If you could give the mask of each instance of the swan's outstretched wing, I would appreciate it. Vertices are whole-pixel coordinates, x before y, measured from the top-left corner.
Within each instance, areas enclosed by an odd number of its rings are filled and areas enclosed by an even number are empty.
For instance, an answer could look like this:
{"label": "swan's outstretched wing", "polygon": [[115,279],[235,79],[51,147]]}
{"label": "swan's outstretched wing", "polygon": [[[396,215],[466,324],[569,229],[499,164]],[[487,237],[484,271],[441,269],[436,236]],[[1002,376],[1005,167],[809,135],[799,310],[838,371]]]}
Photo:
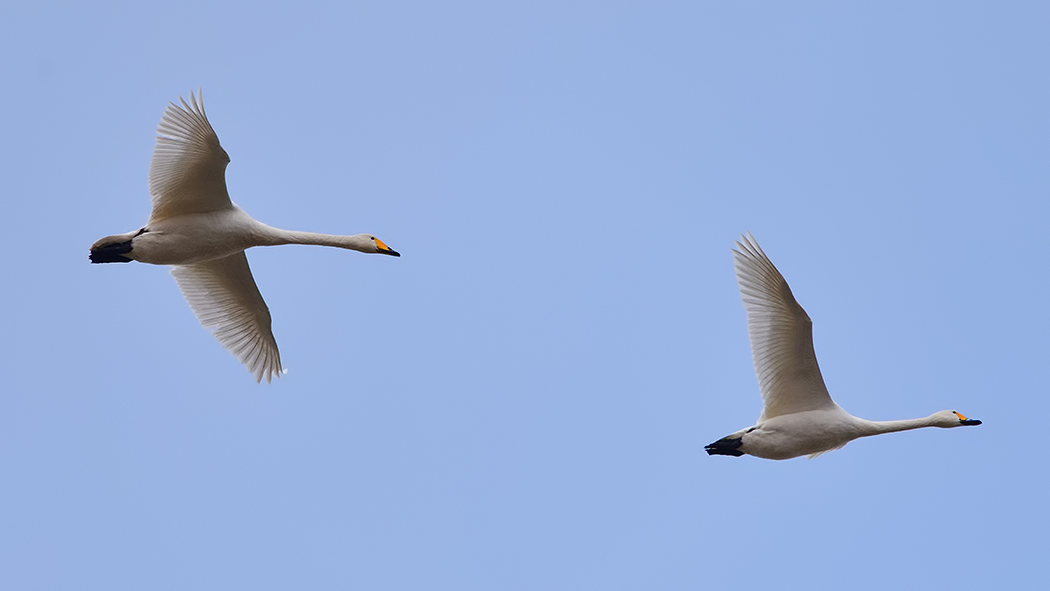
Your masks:
{"label": "swan's outstretched wing", "polygon": [[241,253],[197,264],[173,266],[172,273],[189,305],[203,326],[213,331],[218,341],[238,358],[254,375],[257,382],[264,378],[270,383],[272,375],[280,375],[281,367],[277,345],[271,331],[271,316],[252,276],[245,254]]}
{"label": "swan's outstretched wing", "polygon": [[150,222],[176,215],[214,211],[232,207],[225,181],[225,169],[230,160],[206,117],[200,92],[196,98],[191,92],[189,104],[180,97],[181,106],[170,103],[156,129],[158,134],[149,170],[149,188],[153,206]]}
{"label": "swan's outstretched wing", "polygon": [[765,406],[759,421],[786,414],[835,406],[823,381],[814,352],[812,337],[812,321],[794,298],[786,281],[761,249],[750,233],[741,239],[733,253],[737,280],[746,312],[754,365]]}

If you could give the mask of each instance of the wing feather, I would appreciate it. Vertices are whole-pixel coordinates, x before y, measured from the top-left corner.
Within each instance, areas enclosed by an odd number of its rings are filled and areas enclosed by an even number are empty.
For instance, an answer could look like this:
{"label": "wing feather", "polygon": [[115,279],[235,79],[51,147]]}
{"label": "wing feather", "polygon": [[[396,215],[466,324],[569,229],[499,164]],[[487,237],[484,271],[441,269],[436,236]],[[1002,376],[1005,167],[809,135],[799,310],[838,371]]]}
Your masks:
{"label": "wing feather", "polygon": [[205,114],[200,90],[196,98],[191,92],[189,103],[180,97],[181,106],[170,103],[158,124],[156,142],[151,161],[149,175],[149,186],[152,202],[151,222],[176,215],[214,211],[232,207],[225,181],[225,169],[230,160]]}
{"label": "wing feather", "polygon": [[737,248],[733,251],[736,276],[748,322],[748,329],[755,370],[764,402],[764,408],[759,421],[781,415],[836,406],[828,393],[817,363],[812,340],[812,321],[795,299],[785,279],[768,258],[751,235],[747,234],[737,244]]}
{"label": "wing feather", "polygon": [[265,378],[268,383],[274,375],[280,376],[282,370],[277,345],[271,330],[271,316],[252,276],[245,254],[241,253],[197,264],[174,266],[172,272],[187,302],[203,326],[212,331],[217,340],[240,360],[255,377],[257,382]]}

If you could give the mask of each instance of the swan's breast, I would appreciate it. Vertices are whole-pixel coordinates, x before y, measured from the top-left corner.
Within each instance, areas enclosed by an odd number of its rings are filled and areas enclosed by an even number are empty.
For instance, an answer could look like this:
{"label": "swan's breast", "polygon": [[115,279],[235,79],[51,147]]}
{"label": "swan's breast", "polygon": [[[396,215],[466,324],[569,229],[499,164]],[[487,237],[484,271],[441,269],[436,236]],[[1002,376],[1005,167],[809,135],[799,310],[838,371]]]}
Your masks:
{"label": "swan's breast", "polygon": [[861,436],[852,417],[839,408],[826,410],[810,411],[774,417],[761,422],[743,435],[741,450],[748,454],[767,459],[787,459],[836,449]]}
{"label": "swan's breast", "polygon": [[177,216],[149,222],[145,232],[132,240],[132,255],[135,260],[145,263],[167,265],[182,265],[198,263],[228,256],[260,244],[255,229],[256,222],[239,209]]}

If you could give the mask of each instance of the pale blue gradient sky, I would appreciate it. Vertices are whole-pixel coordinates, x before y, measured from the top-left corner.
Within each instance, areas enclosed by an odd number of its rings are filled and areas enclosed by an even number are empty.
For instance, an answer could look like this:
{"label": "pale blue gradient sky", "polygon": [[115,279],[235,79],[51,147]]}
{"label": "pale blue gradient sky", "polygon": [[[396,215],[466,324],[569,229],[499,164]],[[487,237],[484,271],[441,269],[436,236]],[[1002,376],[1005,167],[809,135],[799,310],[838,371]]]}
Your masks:
{"label": "pale blue gradient sky", "polygon": [[[1048,518],[1045,446],[1050,161],[1049,6],[1038,2],[734,3],[730,2],[555,2],[520,3],[156,3],[6,2],[0,9],[0,191],[5,196],[2,358],[6,367],[0,406],[0,587],[7,589],[709,589],[756,584],[785,589],[1034,588],[1045,583]],[[88,265],[86,248],[101,236],[139,228],[149,213],[146,176],[156,125],[167,102],[203,86],[208,115],[232,160],[226,175],[233,199],[259,220],[291,229],[375,234],[404,255],[399,259],[309,247],[253,249],[248,258],[271,311],[288,376],[261,386],[198,325],[166,269],[141,265]],[[985,421],[979,428],[917,431],[863,440],[809,462],[707,457],[703,445],[754,422],[761,408],[729,251],[735,238],[752,231],[815,321],[816,347],[826,381],[840,405],[866,419],[908,418],[952,408]]]}

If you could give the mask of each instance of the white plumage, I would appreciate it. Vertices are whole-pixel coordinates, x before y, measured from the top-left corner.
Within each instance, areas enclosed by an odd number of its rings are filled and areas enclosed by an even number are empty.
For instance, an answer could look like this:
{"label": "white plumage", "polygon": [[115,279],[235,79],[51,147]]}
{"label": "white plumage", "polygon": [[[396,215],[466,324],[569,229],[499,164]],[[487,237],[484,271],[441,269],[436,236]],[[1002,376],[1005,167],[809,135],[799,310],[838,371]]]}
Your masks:
{"label": "white plumage", "polygon": [[842,447],[853,439],[878,434],[932,426],[947,428],[982,423],[953,411],[942,411],[924,418],[896,421],[870,421],[850,415],[832,400],[821,375],[813,348],[812,321],[795,299],[786,281],[749,233],[741,239],[733,253],[737,280],[746,313],[753,360],[764,404],[757,425],[736,432],[705,447],[708,454],[738,456],[746,454],[769,459],[785,459],[806,455],[814,456]]}
{"label": "white plumage", "polygon": [[139,230],[100,239],[91,248],[92,263],[141,261],[145,263],[173,265],[172,273],[194,314],[206,328],[252,372],[257,381],[268,380],[282,372],[278,347],[272,333],[270,313],[254,281],[244,251],[249,247],[285,244],[314,244],[396,256],[400,255],[369,234],[342,236],[281,230],[256,221],[230,200],[225,183],[225,169],[230,160],[207,118],[200,93],[195,98],[191,92],[189,102],[180,98],[181,106],[170,103],[161,119],[148,177],[153,209],[146,225]]}

